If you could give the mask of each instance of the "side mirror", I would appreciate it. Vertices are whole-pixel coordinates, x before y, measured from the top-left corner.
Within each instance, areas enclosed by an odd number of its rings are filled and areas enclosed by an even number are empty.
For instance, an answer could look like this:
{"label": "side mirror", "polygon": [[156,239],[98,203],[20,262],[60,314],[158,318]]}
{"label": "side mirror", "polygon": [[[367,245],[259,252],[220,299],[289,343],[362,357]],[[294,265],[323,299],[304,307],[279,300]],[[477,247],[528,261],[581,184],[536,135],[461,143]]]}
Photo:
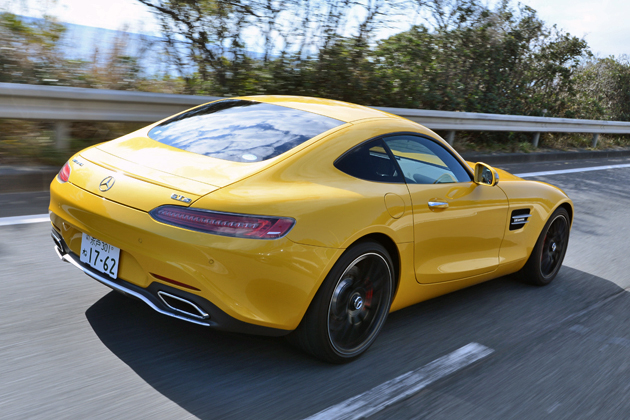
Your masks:
{"label": "side mirror", "polygon": [[499,183],[499,177],[497,172],[490,166],[481,162],[477,162],[474,167],[474,183],[481,185],[493,186]]}

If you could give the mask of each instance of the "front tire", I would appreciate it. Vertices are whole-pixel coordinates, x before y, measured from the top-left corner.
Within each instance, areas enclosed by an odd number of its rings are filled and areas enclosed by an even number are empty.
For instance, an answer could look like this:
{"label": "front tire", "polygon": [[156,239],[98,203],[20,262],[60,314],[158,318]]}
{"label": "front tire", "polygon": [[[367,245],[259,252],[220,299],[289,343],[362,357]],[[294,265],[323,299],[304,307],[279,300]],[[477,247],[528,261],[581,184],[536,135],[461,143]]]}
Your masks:
{"label": "front tire", "polygon": [[543,286],[549,284],[556,276],[561,266],[565,256],[569,240],[570,220],[568,213],[565,209],[561,207],[556,210],[548,220],[543,229],[527,262],[519,273],[521,278],[526,282],[534,285]]}
{"label": "front tire", "polygon": [[376,242],[369,241],[357,244],[348,249],[335,264],[318,291],[301,323],[288,339],[307,352],[322,360],[333,363],[347,363],[357,358],[367,350],[377,337],[388,315],[392,300],[394,284],[394,273],[392,260],[385,248]]}

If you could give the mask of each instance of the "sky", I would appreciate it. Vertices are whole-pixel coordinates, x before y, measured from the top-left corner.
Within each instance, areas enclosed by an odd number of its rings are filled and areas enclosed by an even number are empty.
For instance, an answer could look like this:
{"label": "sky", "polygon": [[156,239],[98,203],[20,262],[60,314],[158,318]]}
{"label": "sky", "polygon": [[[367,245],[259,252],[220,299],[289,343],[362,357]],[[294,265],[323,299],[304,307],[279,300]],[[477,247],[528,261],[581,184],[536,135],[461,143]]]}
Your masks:
{"label": "sky", "polygon": [[[556,24],[558,28],[575,36],[584,37],[595,55],[601,57],[612,55],[618,56],[626,54],[630,56],[630,25],[627,20],[630,15],[630,1],[626,0],[520,0],[521,4],[526,4],[536,10],[541,18],[549,25]],[[0,0],[0,9],[9,10],[15,13],[28,16],[40,17],[44,11],[64,22],[116,30],[125,29],[132,32],[148,33],[156,35],[160,32],[155,16],[136,0]]]}
{"label": "sky", "polygon": [[143,5],[135,0],[0,0],[0,9],[7,10],[20,15],[35,17],[41,17],[45,13],[55,17],[61,22],[97,27],[115,30],[127,30],[131,32],[147,33],[155,35],[159,34],[159,27],[153,14]]}
{"label": "sky", "polygon": [[630,25],[627,20],[630,15],[630,1],[626,0],[521,0],[521,3],[526,4],[536,10],[541,18],[549,25],[556,24],[558,28],[575,36],[586,39],[592,51],[596,56],[603,57],[611,55],[619,56],[624,54],[630,56]]}

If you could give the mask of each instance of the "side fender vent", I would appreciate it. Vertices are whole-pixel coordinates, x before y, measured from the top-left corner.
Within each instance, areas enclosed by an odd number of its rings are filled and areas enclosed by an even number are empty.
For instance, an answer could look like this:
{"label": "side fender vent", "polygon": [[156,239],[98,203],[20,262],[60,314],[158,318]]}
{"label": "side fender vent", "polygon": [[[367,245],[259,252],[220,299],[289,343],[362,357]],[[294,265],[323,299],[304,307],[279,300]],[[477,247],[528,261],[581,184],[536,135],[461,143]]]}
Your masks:
{"label": "side fender vent", "polygon": [[528,222],[529,216],[531,218],[530,209],[520,209],[518,210],[514,210],[511,214],[510,225],[509,230],[515,230],[523,228]]}

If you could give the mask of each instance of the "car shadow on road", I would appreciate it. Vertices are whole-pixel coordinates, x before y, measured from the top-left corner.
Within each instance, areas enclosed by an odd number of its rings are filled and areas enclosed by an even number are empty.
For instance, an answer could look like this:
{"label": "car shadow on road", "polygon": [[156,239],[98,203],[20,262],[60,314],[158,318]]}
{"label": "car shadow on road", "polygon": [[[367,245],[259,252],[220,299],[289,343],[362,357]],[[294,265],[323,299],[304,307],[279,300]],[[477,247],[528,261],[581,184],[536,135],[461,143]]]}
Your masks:
{"label": "car shadow on road", "polygon": [[571,319],[594,304],[624,291],[612,282],[568,267],[563,267],[557,279],[548,287],[528,286],[508,277],[495,280],[419,304],[391,314],[378,340],[364,356],[350,364],[338,366],[322,363],[293,348],[282,339],[250,336],[217,332],[156,314],[143,304],[113,292],[106,295],[87,310],[87,319],[104,345],[156,390],[195,416],[203,419],[252,418],[303,418],[425,364],[471,342],[477,342],[495,349],[506,348],[571,323]]}

